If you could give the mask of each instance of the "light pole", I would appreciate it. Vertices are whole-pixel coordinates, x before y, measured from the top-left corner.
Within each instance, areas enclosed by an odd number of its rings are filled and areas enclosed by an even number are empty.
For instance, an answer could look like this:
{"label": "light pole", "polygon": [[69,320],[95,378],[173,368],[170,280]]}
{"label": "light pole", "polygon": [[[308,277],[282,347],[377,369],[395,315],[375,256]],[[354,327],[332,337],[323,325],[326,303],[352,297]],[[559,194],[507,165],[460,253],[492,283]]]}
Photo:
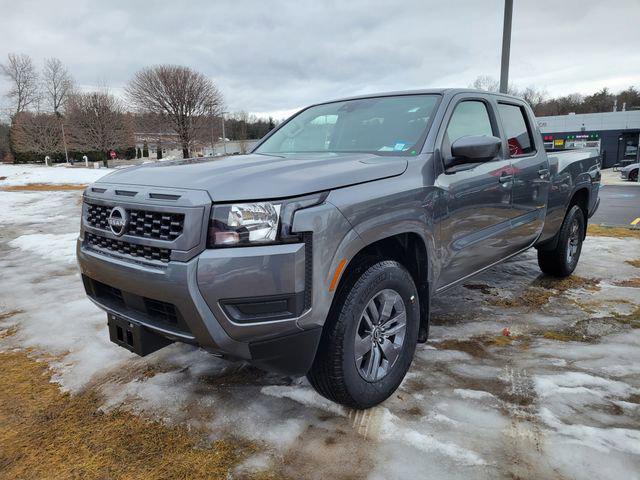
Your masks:
{"label": "light pole", "polygon": [[226,143],[225,122],[224,115],[229,112],[221,112],[222,132],[223,147],[224,151],[224,155],[226,155],[227,154]]}
{"label": "light pole", "polygon": [[505,0],[504,18],[501,63],[500,86],[500,92],[506,94],[508,90],[508,82],[509,64],[510,50],[511,34],[512,20],[513,0]]}

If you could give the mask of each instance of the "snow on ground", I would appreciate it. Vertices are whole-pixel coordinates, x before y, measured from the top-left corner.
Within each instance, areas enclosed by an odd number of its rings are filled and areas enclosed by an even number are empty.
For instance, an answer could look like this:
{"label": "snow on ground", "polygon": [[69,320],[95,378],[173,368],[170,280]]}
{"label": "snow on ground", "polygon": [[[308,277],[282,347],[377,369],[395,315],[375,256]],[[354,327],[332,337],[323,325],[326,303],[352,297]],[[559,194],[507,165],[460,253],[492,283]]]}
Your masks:
{"label": "snow on ground", "polygon": [[[47,357],[57,383],[73,393],[89,387],[103,394],[103,410],[122,408],[171,423],[183,424],[208,433],[210,439],[232,436],[258,441],[264,449],[237,468],[237,475],[272,469],[295,478],[443,478],[506,478],[639,479],[640,468],[640,331],[629,315],[640,306],[640,289],[615,285],[621,280],[640,277],[640,270],[624,261],[640,257],[640,240],[588,237],[576,275],[592,281],[552,290],[539,273],[533,252],[522,255],[433,300],[430,343],[418,346],[413,366],[397,393],[381,406],[360,413],[344,408],[317,396],[306,380],[265,373],[245,365],[223,361],[191,346],[174,344],[143,359],[109,343],[105,315],[86,299],[73,258],[80,211],[79,192],[0,192],[0,312],[22,310],[0,321],[0,331],[17,325],[17,333],[0,341],[0,349],[30,347]],[[533,308],[521,303],[505,307],[504,301],[530,298],[532,293],[549,296],[547,302]],[[508,326],[512,337],[500,334]]]}
{"label": "snow on ground", "polygon": [[49,184],[88,184],[96,181],[114,170],[104,168],[96,169],[92,169],[81,167],[67,167],[66,164],[57,164],[57,166],[48,167],[41,165],[26,164],[22,165],[14,165],[0,164],[0,188],[10,186],[16,186],[36,183]]}

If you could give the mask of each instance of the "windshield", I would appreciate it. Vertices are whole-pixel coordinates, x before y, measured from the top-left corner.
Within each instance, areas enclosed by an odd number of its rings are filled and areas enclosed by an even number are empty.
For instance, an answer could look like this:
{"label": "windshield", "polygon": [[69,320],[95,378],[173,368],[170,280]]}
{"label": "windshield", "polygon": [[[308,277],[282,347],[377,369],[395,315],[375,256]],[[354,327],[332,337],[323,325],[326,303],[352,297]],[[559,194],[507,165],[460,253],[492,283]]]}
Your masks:
{"label": "windshield", "polygon": [[255,150],[255,153],[347,152],[360,152],[414,155],[418,152],[426,134],[426,129],[440,96],[423,94],[359,99],[313,106],[303,111],[284,125]]}

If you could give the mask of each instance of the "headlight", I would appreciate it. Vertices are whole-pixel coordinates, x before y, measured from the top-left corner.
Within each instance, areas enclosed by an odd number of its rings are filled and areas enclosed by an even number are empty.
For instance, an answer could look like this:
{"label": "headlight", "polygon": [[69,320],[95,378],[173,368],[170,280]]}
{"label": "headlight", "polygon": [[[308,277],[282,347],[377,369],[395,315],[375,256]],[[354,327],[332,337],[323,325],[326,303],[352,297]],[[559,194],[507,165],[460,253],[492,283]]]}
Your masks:
{"label": "headlight", "polygon": [[213,205],[209,226],[207,247],[242,246],[281,242],[294,241],[299,240],[297,236],[290,231],[295,211],[322,203],[328,194],[322,193],[288,200],[244,203],[223,205]]}

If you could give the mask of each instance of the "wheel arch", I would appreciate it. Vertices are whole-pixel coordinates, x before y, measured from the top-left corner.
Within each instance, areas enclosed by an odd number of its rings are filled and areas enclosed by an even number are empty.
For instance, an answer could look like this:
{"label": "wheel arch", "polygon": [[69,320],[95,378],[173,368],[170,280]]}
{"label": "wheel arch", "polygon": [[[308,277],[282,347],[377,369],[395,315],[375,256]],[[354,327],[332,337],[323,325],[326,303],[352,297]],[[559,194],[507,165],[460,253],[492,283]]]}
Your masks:
{"label": "wheel arch", "polygon": [[585,227],[583,237],[583,241],[586,236],[586,228],[589,216],[590,192],[587,186],[579,186],[573,193],[566,208],[565,213],[565,217],[573,205],[579,206],[583,213],[585,223]]}
{"label": "wheel arch", "polygon": [[335,308],[336,304],[343,295],[345,288],[349,287],[366,268],[376,262],[384,260],[394,260],[406,267],[413,279],[418,291],[420,306],[420,314],[421,332],[428,332],[430,292],[430,285],[429,276],[430,272],[429,261],[428,241],[419,233],[415,231],[404,231],[370,241],[362,246],[348,262],[343,270],[336,288],[332,302],[331,309]]}

